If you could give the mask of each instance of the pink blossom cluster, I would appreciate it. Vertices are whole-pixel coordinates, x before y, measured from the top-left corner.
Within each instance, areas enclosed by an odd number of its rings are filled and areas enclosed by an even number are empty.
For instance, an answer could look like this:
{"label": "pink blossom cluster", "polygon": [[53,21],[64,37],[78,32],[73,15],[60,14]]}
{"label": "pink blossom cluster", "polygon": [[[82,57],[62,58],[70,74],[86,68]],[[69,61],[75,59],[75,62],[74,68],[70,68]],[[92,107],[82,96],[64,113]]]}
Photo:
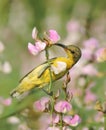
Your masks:
{"label": "pink blossom cluster", "polygon": [[[70,77],[72,77],[72,79],[70,85],[71,87],[68,89],[69,93],[73,93],[74,97],[82,98],[83,96],[83,103],[90,108],[90,104],[91,106],[91,110],[93,103],[97,100],[97,96],[94,91],[93,93],[92,90],[96,85],[95,79],[94,81],[93,78],[96,77],[98,78],[100,75],[101,74],[102,76],[102,72],[99,72],[98,68],[97,67],[97,63],[105,61],[105,55],[106,57],[105,51],[105,47],[101,49],[100,46],[99,41],[95,38],[90,38],[86,40],[85,40],[82,45],[82,56],[78,64],[70,70]],[[87,79],[89,80],[89,83],[86,82],[88,82]],[[101,59],[101,61],[99,60],[97,59]]]}
{"label": "pink blossom cluster", "polygon": [[46,47],[50,46],[50,45],[54,44],[58,41],[60,40],[60,36],[59,35],[56,31],[51,29],[51,30],[48,31],[45,35],[43,40],[39,39],[38,36],[38,32],[35,26],[34,29],[32,31],[32,37],[35,41],[35,43],[33,44],[29,42],[28,44],[28,48],[29,52],[33,55],[36,55],[42,51],[46,49]]}
{"label": "pink blossom cluster", "polygon": [[[63,126],[64,129],[70,127],[68,126],[73,126],[73,127],[78,125],[81,121],[81,120],[80,116],[76,114],[73,116],[67,113],[70,112],[72,110],[72,106],[68,101],[64,100],[59,100],[57,101],[56,99],[54,106],[53,110],[54,110],[52,115],[49,115],[49,127],[48,125],[47,130],[52,130],[52,129],[56,130],[54,129],[58,130],[59,129],[59,125],[61,121],[61,117],[62,119],[62,121],[64,125]],[[35,111],[48,112],[50,111],[51,106],[50,101],[51,103],[50,98],[44,97],[41,98],[41,99],[35,102],[34,101],[33,107]],[[62,113],[62,117],[61,116]]]}
{"label": "pink blossom cluster", "polygon": [[[83,97],[83,103],[88,109],[88,110],[92,109],[92,104],[97,100],[97,96],[93,91],[92,93],[92,88],[95,87],[95,81],[90,82],[90,84],[87,84],[86,76],[87,77],[98,77],[99,73],[99,70],[96,68],[94,63],[102,62],[106,61],[106,47],[101,48],[99,42],[96,38],[92,37],[82,42],[82,57],[80,61],[70,72],[70,77],[72,77],[72,80],[70,85],[71,87],[66,88],[66,95],[68,94],[72,96],[73,94],[75,101],[77,96],[79,99]],[[47,130],[60,130],[60,126],[59,125],[62,119],[63,125],[63,130],[70,130],[70,126],[73,127],[78,125],[81,121],[81,120],[80,116],[76,114],[72,115],[69,114],[72,109],[72,105],[71,105],[69,100],[58,100],[56,99],[54,103],[52,115],[49,115],[49,122],[47,128]],[[60,40],[60,36],[58,34],[55,30],[50,30],[44,35],[44,39],[42,40],[38,38],[38,32],[36,28],[34,28],[32,32],[32,37],[35,41],[35,44],[29,43],[28,46],[29,52],[34,55],[35,55],[44,50],[49,46],[53,45],[54,44],[59,40]],[[51,103],[51,99],[47,97],[44,97],[34,103],[33,106],[34,110],[44,112],[46,112],[50,114]],[[82,31],[78,22],[71,21],[71,23],[68,23],[68,30],[72,36],[72,37],[76,38],[76,34],[77,35],[77,39],[81,37],[78,36],[80,31]],[[80,106],[81,106],[81,102],[78,102],[77,105]],[[80,86],[83,88],[78,88]],[[76,82],[77,80],[77,84]],[[61,116],[62,114],[62,118]]]}
{"label": "pink blossom cluster", "polygon": [[87,60],[94,60],[98,62],[101,62],[106,61],[106,47],[100,48],[102,47],[98,47],[100,46],[99,41],[95,38],[91,38],[89,39],[85,41],[84,40],[83,46],[84,46],[82,50],[83,57]]}

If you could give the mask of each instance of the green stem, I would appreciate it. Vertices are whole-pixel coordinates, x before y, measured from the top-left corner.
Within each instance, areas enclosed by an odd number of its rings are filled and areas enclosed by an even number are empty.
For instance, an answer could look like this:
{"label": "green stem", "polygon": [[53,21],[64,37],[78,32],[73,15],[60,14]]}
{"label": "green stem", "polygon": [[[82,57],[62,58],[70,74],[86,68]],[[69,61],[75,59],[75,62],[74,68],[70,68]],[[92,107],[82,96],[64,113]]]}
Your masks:
{"label": "green stem", "polygon": [[[49,90],[49,94],[51,92],[52,84],[52,76],[50,68],[49,69],[50,79]],[[46,51],[46,57],[49,67],[50,65],[49,58],[49,54],[47,48]]]}
{"label": "green stem", "polygon": [[52,104],[51,108],[51,112],[53,115],[54,107],[54,99],[52,95],[51,99],[52,101],[51,106]]}
{"label": "green stem", "polygon": [[[49,93],[51,93],[52,83],[52,76],[50,68],[49,68],[50,80],[49,89]],[[51,98],[52,102],[51,103],[51,114],[53,114],[54,108],[54,98],[52,94]],[[49,58],[49,54],[47,48],[46,51],[46,58],[49,66],[50,66]]]}
{"label": "green stem", "polygon": [[104,113],[104,130],[106,130],[106,113]]}
{"label": "green stem", "polygon": [[61,112],[60,117],[60,130],[63,130],[63,119],[62,121],[63,117],[63,114]]}

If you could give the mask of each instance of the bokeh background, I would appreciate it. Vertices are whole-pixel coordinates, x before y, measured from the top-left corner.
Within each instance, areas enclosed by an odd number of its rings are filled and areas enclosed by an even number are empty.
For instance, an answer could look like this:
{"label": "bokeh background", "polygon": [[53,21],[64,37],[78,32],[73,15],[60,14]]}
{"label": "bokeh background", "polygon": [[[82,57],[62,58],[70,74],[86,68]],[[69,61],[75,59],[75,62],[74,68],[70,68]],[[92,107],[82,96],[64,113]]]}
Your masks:
{"label": "bokeh background", "polygon": [[[103,1],[97,0],[1,0],[0,3],[0,39],[1,43],[0,48],[3,44],[4,50],[0,52],[0,97],[7,98],[9,97],[9,94],[12,89],[16,87],[21,77],[34,67],[38,65],[40,63],[45,60],[41,53],[38,57],[36,57],[32,56],[28,51],[27,46],[29,41],[33,42],[31,35],[32,31],[32,29],[36,26],[39,31],[39,35],[42,36],[43,32],[48,30],[51,29],[55,29],[60,34],[62,43],[66,44],[70,42],[77,44],[81,46],[82,46],[82,42],[86,39],[88,39],[91,37],[95,37],[99,42],[101,46],[105,46],[106,42],[106,0],[101,0]],[[0,129],[2,130],[6,130],[7,128],[10,130],[15,130],[14,125],[10,125],[6,120],[4,120],[0,122]],[[104,63],[100,65],[101,69],[105,70],[105,65]],[[4,62],[8,63],[3,68]],[[100,83],[101,85],[102,80],[104,81],[105,80],[101,78]],[[11,111],[16,108],[17,107],[12,107]],[[70,24],[71,21],[71,30],[69,25]],[[60,53],[58,50],[56,53]],[[102,92],[100,96],[101,98],[102,96]],[[103,92],[104,89],[100,91]]]}

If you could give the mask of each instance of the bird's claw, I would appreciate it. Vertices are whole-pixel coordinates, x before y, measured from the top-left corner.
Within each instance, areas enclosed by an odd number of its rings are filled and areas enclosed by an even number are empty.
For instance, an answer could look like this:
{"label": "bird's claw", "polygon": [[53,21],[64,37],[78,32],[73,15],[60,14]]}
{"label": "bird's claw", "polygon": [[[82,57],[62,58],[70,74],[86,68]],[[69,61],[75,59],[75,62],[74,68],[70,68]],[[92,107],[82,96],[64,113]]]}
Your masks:
{"label": "bird's claw", "polygon": [[53,96],[53,91],[50,91],[50,92],[42,88],[42,89],[47,95],[52,96]]}

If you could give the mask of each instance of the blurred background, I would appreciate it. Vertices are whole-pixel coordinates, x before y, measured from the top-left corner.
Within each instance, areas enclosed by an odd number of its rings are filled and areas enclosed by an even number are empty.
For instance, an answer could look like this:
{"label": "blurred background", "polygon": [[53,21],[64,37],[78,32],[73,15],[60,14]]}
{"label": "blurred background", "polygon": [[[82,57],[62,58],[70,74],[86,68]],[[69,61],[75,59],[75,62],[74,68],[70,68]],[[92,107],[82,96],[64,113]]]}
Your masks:
{"label": "blurred background", "polygon": [[[43,32],[48,30],[50,29],[54,29],[60,34],[61,38],[61,42],[65,44],[68,44],[69,42],[77,44],[82,47],[82,42],[87,39],[91,37],[95,37],[99,42],[101,46],[105,46],[106,36],[106,0],[101,0],[103,1],[97,0],[1,0],[0,3],[0,97],[5,99],[9,97],[9,94],[11,90],[17,86],[18,82],[22,76],[23,76],[33,68],[43,61],[45,61],[41,53],[38,57],[31,56],[28,51],[27,49],[28,41],[33,42],[31,35],[32,31],[32,29],[36,26],[39,32],[39,35],[42,36]],[[5,127],[6,122],[0,126],[2,130],[6,130],[6,125]],[[14,129],[15,130],[13,126],[8,125],[10,128],[10,130]]]}

